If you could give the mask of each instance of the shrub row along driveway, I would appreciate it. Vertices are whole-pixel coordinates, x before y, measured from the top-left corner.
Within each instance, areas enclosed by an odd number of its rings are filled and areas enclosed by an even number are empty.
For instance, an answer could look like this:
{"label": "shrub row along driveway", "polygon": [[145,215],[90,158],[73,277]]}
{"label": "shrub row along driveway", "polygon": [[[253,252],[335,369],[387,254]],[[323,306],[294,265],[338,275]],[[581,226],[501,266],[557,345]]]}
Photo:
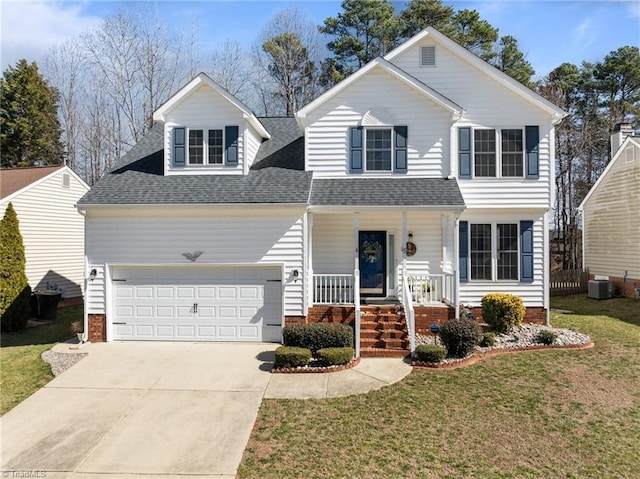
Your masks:
{"label": "shrub row along driveway", "polygon": [[112,343],[93,345],[88,356],[0,419],[2,430],[2,471],[58,471],[63,478],[75,471],[81,475],[111,473],[134,474],[202,474],[234,477],[270,376],[269,366],[262,365],[262,358],[271,360],[274,344]]}

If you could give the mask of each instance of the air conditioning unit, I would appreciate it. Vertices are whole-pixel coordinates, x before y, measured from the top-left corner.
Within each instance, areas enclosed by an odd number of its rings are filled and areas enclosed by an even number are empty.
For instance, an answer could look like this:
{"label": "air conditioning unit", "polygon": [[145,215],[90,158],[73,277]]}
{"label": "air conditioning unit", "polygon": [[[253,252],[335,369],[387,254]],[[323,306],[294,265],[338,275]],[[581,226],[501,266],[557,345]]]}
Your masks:
{"label": "air conditioning unit", "polygon": [[608,299],[613,297],[614,287],[612,282],[607,280],[590,280],[588,283],[588,297],[594,299]]}

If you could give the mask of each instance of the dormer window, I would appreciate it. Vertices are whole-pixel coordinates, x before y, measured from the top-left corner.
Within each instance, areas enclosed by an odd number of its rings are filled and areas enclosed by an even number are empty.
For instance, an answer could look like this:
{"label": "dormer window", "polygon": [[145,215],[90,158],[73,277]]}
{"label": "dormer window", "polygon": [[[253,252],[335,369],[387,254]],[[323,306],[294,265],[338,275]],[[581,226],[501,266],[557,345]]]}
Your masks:
{"label": "dormer window", "polygon": [[227,126],[223,129],[194,129],[176,126],[173,130],[173,165],[181,167],[188,166],[213,166],[218,165],[237,166],[238,162],[237,146],[238,142],[238,126]]}

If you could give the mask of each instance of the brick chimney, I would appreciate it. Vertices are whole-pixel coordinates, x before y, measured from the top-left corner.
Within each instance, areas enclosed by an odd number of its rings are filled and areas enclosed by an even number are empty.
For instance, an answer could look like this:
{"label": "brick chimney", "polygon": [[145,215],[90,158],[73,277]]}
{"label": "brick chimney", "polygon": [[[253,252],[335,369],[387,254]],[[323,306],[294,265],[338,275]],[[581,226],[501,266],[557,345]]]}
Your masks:
{"label": "brick chimney", "polygon": [[615,125],[610,141],[611,147],[611,158],[614,156],[626,138],[626,137],[634,135],[634,131],[632,125],[628,123],[619,123]]}

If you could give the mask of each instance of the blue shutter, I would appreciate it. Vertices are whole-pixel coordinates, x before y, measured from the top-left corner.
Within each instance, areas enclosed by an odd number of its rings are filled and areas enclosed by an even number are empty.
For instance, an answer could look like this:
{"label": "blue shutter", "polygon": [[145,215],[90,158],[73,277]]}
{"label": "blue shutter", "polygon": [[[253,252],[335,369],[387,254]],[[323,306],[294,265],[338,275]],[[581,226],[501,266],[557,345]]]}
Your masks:
{"label": "blue shutter", "polygon": [[521,282],[533,282],[533,221],[520,221],[520,246],[521,276],[520,278]]}
{"label": "blue shutter", "polygon": [[469,276],[468,278],[469,252],[469,229],[467,221],[459,221],[459,272],[460,282],[468,282]]}
{"label": "blue shutter", "polygon": [[472,178],[471,171],[471,129],[470,127],[458,128],[458,136],[459,140],[458,144],[459,164],[459,178],[463,178],[468,179]]}
{"label": "blue shutter", "polygon": [[181,127],[182,128],[173,128],[173,164],[177,166],[184,166],[185,162],[185,128]]}
{"label": "blue shutter", "polygon": [[238,163],[238,146],[239,126],[225,126],[225,151],[226,165],[232,166],[236,166]]}
{"label": "blue shutter", "polygon": [[394,130],[395,132],[395,171],[401,173],[407,173],[407,142],[408,126],[395,126]]}
{"label": "blue shutter", "polygon": [[356,173],[361,173],[363,170],[363,131],[362,127],[350,127],[349,131],[350,159],[350,171]]}
{"label": "blue shutter", "polygon": [[525,126],[526,148],[526,178],[538,179],[539,175],[539,126]]}

